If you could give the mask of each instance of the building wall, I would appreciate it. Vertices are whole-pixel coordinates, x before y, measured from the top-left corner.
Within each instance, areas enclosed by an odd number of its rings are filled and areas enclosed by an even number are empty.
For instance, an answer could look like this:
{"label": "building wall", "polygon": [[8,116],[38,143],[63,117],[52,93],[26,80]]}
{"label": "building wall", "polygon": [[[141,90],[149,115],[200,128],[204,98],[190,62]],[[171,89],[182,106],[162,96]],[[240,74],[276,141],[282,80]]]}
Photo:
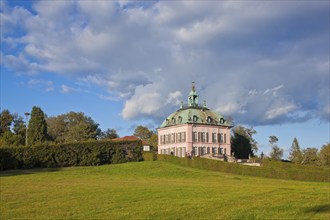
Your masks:
{"label": "building wall", "polygon": [[[230,129],[227,127],[209,125],[189,124],[180,125],[167,127],[158,129],[158,154],[172,154],[176,156],[183,157],[187,155],[193,155],[195,156],[209,154],[222,154],[231,155],[230,136]],[[182,133],[185,133],[183,141],[182,139]]]}

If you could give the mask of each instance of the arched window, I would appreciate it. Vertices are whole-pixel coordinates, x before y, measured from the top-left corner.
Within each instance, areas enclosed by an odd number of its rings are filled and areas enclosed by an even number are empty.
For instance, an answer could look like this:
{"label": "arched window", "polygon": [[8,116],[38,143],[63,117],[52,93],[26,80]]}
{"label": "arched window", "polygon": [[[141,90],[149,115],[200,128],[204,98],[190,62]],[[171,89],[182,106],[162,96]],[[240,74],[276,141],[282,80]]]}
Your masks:
{"label": "arched window", "polygon": [[212,123],[212,119],[209,115],[207,118],[207,122],[210,123]]}
{"label": "arched window", "polygon": [[197,122],[198,118],[195,114],[193,117],[193,121],[196,122]]}

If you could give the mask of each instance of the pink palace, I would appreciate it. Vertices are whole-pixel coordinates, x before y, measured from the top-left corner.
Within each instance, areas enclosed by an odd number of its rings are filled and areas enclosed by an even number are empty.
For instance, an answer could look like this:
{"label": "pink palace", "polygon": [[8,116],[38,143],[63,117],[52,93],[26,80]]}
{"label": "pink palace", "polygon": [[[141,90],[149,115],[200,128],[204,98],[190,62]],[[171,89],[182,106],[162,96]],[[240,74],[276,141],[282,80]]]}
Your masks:
{"label": "pink palace", "polygon": [[231,123],[224,119],[224,117],[206,107],[205,100],[202,106],[198,104],[198,95],[195,89],[194,82],[191,91],[188,96],[188,104],[184,105],[181,103],[180,109],[170,115],[166,118],[158,129],[158,154],[171,154],[179,157],[192,156],[198,156],[209,155],[216,156],[231,155],[230,134]]}

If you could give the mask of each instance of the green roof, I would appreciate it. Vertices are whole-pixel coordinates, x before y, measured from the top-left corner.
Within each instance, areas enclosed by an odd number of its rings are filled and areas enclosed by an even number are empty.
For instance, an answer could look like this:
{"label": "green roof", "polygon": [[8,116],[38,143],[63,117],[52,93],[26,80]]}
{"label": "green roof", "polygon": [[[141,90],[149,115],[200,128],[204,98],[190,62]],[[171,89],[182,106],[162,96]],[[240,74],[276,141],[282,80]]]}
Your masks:
{"label": "green roof", "polygon": [[207,108],[206,107],[205,100],[203,106],[198,105],[198,95],[195,90],[195,86],[193,81],[192,89],[188,96],[188,104],[184,106],[182,104],[180,109],[168,116],[163,122],[160,127],[160,128],[178,125],[183,124],[201,124],[214,125],[221,126],[232,127],[231,123],[227,121],[219,114]]}
{"label": "green roof", "polygon": [[205,107],[197,106],[193,106],[195,107],[184,107],[178,110],[167,117],[163,122],[160,127],[160,128],[178,125],[183,124],[202,124],[213,125],[230,127],[233,125],[224,119],[224,117],[217,113]]}

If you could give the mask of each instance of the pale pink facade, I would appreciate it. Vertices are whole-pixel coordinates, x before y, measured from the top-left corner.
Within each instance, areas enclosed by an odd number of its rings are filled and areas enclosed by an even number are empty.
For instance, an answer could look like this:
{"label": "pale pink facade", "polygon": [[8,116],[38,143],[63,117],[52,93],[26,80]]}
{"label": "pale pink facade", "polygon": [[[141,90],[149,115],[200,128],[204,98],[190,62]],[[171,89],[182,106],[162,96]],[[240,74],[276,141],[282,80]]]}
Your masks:
{"label": "pale pink facade", "polygon": [[192,156],[200,156],[209,154],[214,155],[227,155],[227,156],[231,154],[230,137],[230,127],[224,126],[220,126],[204,124],[199,124],[187,123],[189,124],[184,124],[160,128],[158,130],[158,154],[171,154],[179,157]]}

